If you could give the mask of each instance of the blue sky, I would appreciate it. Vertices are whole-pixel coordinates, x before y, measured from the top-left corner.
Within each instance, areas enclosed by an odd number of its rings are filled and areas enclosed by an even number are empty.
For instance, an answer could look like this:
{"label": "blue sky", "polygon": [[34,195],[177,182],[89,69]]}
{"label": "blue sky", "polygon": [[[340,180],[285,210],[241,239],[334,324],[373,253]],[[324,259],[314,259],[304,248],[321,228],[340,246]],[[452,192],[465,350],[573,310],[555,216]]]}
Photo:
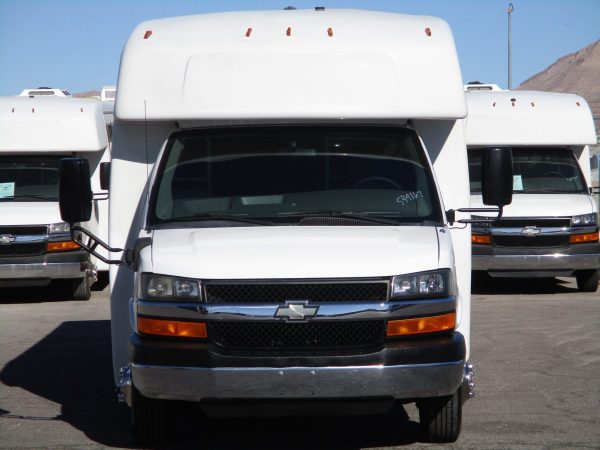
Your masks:
{"label": "blue sky", "polygon": [[[368,2],[351,0],[274,1],[158,0],[0,0],[0,95],[16,95],[23,89],[43,85],[67,89],[73,93],[99,88],[104,85],[116,83],[120,56],[124,43],[136,24],[147,19],[227,10],[278,9],[291,5],[301,8],[324,6],[331,8],[356,8],[438,16],[446,20],[453,29],[465,81],[477,80],[496,83],[507,88],[507,0],[373,0]],[[550,65],[559,57],[582,48],[600,38],[600,0],[514,0],[513,27],[513,87]]]}

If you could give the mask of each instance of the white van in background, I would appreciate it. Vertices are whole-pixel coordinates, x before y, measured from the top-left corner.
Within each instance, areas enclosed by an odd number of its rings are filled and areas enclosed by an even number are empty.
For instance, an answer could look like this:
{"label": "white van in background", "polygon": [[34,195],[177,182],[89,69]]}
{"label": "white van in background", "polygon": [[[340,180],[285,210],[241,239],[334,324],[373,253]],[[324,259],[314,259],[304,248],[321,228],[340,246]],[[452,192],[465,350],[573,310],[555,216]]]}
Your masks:
{"label": "white van in background", "polygon": [[[94,281],[96,269],[89,261],[89,256],[70,238],[69,225],[61,220],[58,201],[59,163],[63,157],[78,155],[87,158],[94,174],[92,180],[95,190],[99,192],[98,167],[108,145],[103,115],[98,101],[53,96],[33,97],[0,97],[0,287],[43,286],[54,280],[63,284],[74,299],[90,299],[90,284]],[[94,214],[87,226],[96,233],[98,228],[98,216]],[[94,201],[96,211],[98,201]]]}
{"label": "white van in background", "polygon": [[100,101],[102,102],[111,101],[109,102],[114,102],[116,98],[116,90],[117,92],[116,86],[112,85],[110,86],[103,86],[101,90],[100,97]]}
{"label": "white van in background", "polygon": [[588,146],[596,143],[596,135],[590,109],[584,99],[577,95],[527,91],[472,91],[467,88],[468,117],[466,123],[466,134],[469,157],[472,207],[481,207],[481,149],[487,146],[511,146],[513,153],[513,203],[504,209],[503,218],[494,224],[475,224],[472,229],[473,257],[473,270],[485,272],[494,277],[537,277],[576,276],[579,291],[595,292],[599,283],[600,250],[597,206],[591,195],[591,178]]}
{"label": "white van in background", "polygon": [[18,95],[21,96],[31,97],[48,96],[65,97],[69,97],[72,95],[68,91],[54,88],[46,87],[40,87],[36,88],[25,89]]}
{"label": "white van in background", "polygon": [[[137,25],[124,49],[119,74],[110,183],[110,247],[125,250],[111,270],[111,315],[113,362],[117,387],[131,408],[135,435],[143,442],[166,441],[178,400],[198,402],[208,414],[245,415],[261,407],[261,413],[298,414],[385,412],[395,403],[416,402],[425,439],[437,442],[456,441],[460,432],[463,401],[472,394],[472,367],[469,362],[471,247],[470,225],[453,225],[470,201],[463,121],[467,111],[461,75],[452,34],[442,19],[376,12],[321,9],[224,13],[154,20]],[[90,191],[83,159],[63,159],[60,190],[63,218],[71,223],[88,220]],[[485,189],[487,203],[502,206],[510,201],[512,182],[510,151],[486,149],[484,158],[491,171]]]}

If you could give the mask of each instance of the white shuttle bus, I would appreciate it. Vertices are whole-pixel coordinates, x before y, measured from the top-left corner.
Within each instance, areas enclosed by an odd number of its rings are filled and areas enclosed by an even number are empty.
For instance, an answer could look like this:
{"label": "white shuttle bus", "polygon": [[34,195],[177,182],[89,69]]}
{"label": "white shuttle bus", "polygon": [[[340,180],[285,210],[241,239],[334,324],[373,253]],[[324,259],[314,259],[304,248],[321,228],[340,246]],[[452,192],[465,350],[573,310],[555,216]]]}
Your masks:
{"label": "white shuttle bus", "polygon": [[[89,257],[70,237],[69,225],[61,220],[58,199],[59,163],[62,158],[78,155],[87,158],[92,169],[94,189],[98,190],[98,166],[107,146],[107,136],[102,112],[99,101],[51,96],[31,97],[0,97],[0,288],[10,286],[46,286],[53,280],[64,285],[67,294],[76,299],[90,299],[90,284],[94,281],[96,270]],[[87,225],[94,233],[98,229],[97,201],[95,201],[94,214]]]}
{"label": "white shuttle bus", "polygon": [[[110,248],[124,251],[111,267],[111,319],[115,381],[132,410],[133,430],[142,442],[167,439],[174,400],[197,401],[208,414],[250,415],[247,405],[263,407],[262,413],[321,413],[320,403],[348,414],[351,404],[384,413],[396,402],[417,402],[422,426],[428,441],[455,441],[460,431],[462,403],[472,389],[469,342],[470,326],[470,228],[467,214],[456,210],[469,206],[468,166],[462,121],[467,111],[461,75],[451,30],[442,19],[375,12],[319,9],[314,10],[220,13],[142,22],[133,32],[122,54],[116,103],[110,183]],[[89,213],[90,188],[85,185],[85,161],[74,159],[62,161],[61,202],[67,222],[84,221]],[[511,199],[510,151],[487,149],[485,160],[492,169],[485,191],[488,204],[502,205]]]}
{"label": "white shuttle bus", "polygon": [[588,146],[596,143],[596,135],[590,109],[584,99],[576,95],[555,93],[527,91],[467,91],[468,113],[466,125],[472,199],[471,206],[476,207],[482,206],[481,187],[481,149],[490,146],[511,146],[513,153],[513,202],[503,211],[503,218],[495,223],[475,224],[472,229],[473,255],[473,270],[488,274],[494,277],[539,277],[576,276],[578,290],[589,292],[597,291],[599,279],[600,251],[597,204],[591,195],[591,179]]}

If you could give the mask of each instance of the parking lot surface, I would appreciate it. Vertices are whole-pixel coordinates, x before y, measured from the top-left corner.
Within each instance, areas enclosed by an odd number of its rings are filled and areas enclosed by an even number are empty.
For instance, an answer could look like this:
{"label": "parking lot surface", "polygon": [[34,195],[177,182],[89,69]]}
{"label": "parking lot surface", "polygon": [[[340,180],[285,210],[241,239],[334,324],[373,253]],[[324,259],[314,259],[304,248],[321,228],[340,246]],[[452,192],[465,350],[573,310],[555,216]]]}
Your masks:
{"label": "parking lot surface", "polygon": [[[416,409],[411,405],[396,408],[386,416],[253,419],[208,419],[189,405],[181,405],[171,448],[248,449],[486,448],[495,449],[600,448],[600,294],[583,294],[576,291],[572,278],[548,280],[480,280],[474,286],[473,299],[472,358],[476,371],[476,397],[465,404],[461,437],[456,444],[443,446],[420,443]],[[94,292],[91,301],[60,301],[48,289],[26,290],[0,290],[0,448],[21,449],[68,449],[137,448],[131,436],[127,406],[118,403],[114,390],[111,366],[108,288]]]}

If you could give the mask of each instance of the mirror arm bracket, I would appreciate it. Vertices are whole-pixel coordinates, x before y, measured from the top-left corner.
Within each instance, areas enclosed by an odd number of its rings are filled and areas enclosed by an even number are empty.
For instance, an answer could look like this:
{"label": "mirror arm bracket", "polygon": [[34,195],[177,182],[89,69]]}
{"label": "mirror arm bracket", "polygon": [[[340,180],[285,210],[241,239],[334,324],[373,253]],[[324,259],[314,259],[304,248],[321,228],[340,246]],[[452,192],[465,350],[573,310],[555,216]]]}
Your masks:
{"label": "mirror arm bracket", "polygon": [[[123,265],[131,266],[133,262],[131,251],[124,249],[111,247],[102,241],[101,239],[82,227],[70,224],[70,237],[75,242],[84,250],[88,252],[103,262],[108,264]],[[123,252],[123,257],[119,260],[108,259],[94,251],[99,246],[105,249],[109,252]],[[79,232],[89,238],[89,244],[86,244],[77,239],[76,232]]]}
{"label": "mirror arm bracket", "polygon": [[[454,222],[465,224],[476,223],[494,223],[501,219],[503,214],[503,207],[501,204],[500,206],[491,208],[459,208],[455,210],[451,209],[446,212],[450,225],[453,225]],[[486,219],[463,219],[455,220],[456,212],[493,212],[497,213],[497,216],[492,218]]]}

